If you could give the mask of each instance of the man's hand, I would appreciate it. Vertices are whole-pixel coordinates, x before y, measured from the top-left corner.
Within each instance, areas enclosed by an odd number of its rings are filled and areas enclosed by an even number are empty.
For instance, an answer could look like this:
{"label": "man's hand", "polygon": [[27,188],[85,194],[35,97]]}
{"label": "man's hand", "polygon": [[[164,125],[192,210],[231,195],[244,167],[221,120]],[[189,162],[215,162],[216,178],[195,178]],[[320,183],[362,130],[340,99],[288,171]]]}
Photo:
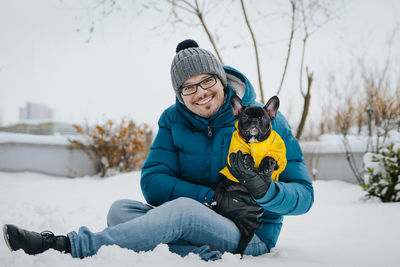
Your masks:
{"label": "man's hand", "polygon": [[256,229],[260,229],[262,226],[260,219],[263,214],[263,209],[253,200],[251,196],[241,191],[234,191],[224,192],[216,191],[213,197],[211,204],[211,208],[218,213],[234,222],[239,229],[242,234],[249,236],[253,234]]}
{"label": "man's hand", "polygon": [[268,189],[270,185],[271,181],[271,172],[267,173],[268,174],[258,172],[254,167],[254,165],[249,167],[245,165],[243,158],[242,152],[238,151],[237,153],[232,153],[229,155],[230,165],[232,166],[227,165],[230,172],[248,191],[251,195],[258,199],[264,196]]}

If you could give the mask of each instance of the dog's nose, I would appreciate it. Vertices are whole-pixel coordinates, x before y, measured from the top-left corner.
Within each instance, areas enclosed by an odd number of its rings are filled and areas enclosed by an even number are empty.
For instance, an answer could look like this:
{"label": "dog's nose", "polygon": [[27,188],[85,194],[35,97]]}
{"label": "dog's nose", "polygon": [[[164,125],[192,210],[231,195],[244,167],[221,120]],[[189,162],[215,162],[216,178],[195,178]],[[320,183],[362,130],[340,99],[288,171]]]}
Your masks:
{"label": "dog's nose", "polygon": [[253,127],[255,128],[253,128],[250,130],[250,134],[253,136],[256,136],[258,133],[259,132],[257,128]]}

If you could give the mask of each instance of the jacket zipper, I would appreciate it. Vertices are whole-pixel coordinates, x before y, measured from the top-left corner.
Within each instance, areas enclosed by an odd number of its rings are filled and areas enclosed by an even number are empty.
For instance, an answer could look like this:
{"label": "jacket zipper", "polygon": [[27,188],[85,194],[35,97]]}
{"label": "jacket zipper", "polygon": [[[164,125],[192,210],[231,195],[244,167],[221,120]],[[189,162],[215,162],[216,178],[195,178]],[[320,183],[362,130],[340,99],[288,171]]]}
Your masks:
{"label": "jacket zipper", "polygon": [[207,141],[208,145],[207,146],[207,161],[206,159],[207,164],[207,168],[208,174],[207,176],[208,182],[211,182],[211,160],[210,162],[211,152],[212,138],[209,138],[213,136],[212,129],[208,124],[207,131],[208,129],[208,137],[209,137]]}

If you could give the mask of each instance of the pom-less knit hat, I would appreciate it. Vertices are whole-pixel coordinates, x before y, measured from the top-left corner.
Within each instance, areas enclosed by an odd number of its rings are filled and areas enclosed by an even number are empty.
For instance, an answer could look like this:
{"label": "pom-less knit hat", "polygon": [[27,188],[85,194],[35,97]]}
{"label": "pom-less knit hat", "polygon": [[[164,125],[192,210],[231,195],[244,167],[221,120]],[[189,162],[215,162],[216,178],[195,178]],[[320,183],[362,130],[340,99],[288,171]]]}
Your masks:
{"label": "pom-less knit hat", "polygon": [[225,87],[227,83],[227,80],[225,72],[221,64],[212,53],[204,49],[199,48],[198,44],[193,40],[188,39],[183,41],[179,43],[176,49],[176,54],[172,62],[171,67],[171,78],[173,87],[176,95],[178,99],[181,103],[184,103],[180,92],[180,88],[183,83],[189,78],[197,74],[204,73],[216,74],[219,78],[224,86]]}

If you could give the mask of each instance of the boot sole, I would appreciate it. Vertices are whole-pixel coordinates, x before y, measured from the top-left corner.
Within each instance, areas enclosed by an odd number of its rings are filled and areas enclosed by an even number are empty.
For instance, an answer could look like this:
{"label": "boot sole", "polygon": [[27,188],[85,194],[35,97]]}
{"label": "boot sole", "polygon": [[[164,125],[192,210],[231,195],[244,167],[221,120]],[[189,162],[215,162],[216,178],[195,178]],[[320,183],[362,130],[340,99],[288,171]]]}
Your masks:
{"label": "boot sole", "polygon": [[11,245],[9,239],[9,237],[7,232],[8,228],[7,230],[7,225],[4,225],[3,228],[3,234],[5,242],[10,251],[14,251],[14,250]]}

